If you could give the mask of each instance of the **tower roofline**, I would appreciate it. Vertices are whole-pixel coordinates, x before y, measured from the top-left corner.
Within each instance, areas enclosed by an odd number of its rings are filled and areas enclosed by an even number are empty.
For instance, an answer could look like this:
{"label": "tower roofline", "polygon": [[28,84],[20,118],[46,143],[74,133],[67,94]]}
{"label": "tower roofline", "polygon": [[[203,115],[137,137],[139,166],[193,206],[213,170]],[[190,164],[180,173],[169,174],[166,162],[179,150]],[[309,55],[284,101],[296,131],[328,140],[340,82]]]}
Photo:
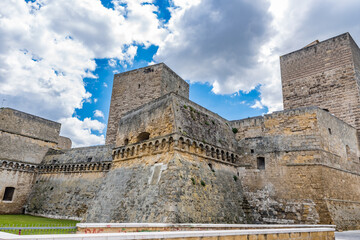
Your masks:
{"label": "tower roofline", "polygon": [[319,43],[314,44],[310,44],[304,47],[299,49],[286,54],[280,56],[280,58],[282,58],[293,54],[304,50],[307,49],[313,48],[314,47],[325,42],[331,41],[338,38],[345,36],[349,36],[349,40],[350,38],[353,42],[354,41],[349,32],[348,32],[341,34],[322,41],[317,42]]}
{"label": "tower roofline", "polygon": [[125,71],[120,73],[114,74],[114,77],[123,75],[142,70],[153,67],[158,66],[162,66],[175,75],[188,84],[187,82],[174,71],[168,66],[163,62],[158,63],[154,64],[139,68],[127,71]]}

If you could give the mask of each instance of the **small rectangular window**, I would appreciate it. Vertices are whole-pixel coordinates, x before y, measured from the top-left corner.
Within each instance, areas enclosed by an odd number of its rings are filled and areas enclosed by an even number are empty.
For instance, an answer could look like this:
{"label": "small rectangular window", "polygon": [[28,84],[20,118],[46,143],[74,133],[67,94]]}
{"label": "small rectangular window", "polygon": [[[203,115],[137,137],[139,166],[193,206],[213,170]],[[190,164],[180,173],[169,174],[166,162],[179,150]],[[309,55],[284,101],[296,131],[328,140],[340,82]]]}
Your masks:
{"label": "small rectangular window", "polygon": [[12,201],[15,188],[13,187],[6,187],[5,190],[3,198],[3,201]]}
{"label": "small rectangular window", "polygon": [[263,157],[258,157],[257,160],[257,168],[260,170],[264,170],[265,168],[265,158]]}

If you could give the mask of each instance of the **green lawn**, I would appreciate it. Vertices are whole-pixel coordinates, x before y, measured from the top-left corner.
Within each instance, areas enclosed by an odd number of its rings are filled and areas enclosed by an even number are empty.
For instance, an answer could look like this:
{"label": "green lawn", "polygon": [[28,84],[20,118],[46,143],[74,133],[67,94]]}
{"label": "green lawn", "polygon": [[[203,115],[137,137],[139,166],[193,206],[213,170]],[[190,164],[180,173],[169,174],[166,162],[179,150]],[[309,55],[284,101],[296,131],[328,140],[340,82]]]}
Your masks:
{"label": "green lawn", "polygon": [[80,221],[67,220],[59,219],[53,219],[28,215],[0,215],[0,225],[3,224],[16,224],[14,225],[23,224],[70,224],[74,225]]}
{"label": "green lawn", "polygon": [[57,219],[53,219],[28,215],[0,215],[0,226],[0,231],[4,231],[10,233],[19,234],[20,231],[21,235],[36,234],[62,234],[71,233],[75,230],[69,229],[29,229],[15,230],[11,230],[1,229],[5,227],[38,227],[58,227],[63,226],[68,227],[75,226],[78,221],[70,220]]}

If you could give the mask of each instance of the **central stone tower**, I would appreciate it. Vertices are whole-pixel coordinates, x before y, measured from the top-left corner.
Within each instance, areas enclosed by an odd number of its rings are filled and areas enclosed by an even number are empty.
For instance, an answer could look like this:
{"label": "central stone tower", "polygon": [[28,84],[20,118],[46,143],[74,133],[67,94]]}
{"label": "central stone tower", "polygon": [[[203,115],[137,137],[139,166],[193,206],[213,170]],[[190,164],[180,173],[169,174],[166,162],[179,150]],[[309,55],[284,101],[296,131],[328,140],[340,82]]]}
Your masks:
{"label": "central stone tower", "polygon": [[118,130],[118,124],[120,119],[124,114],[166,94],[172,92],[174,92],[181,96],[188,98],[189,96],[189,85],[180,77],[163,63],[158,64],[114,75],[112,92],[106,138],[106,144],[115,144],[116,138],[116,134]]}

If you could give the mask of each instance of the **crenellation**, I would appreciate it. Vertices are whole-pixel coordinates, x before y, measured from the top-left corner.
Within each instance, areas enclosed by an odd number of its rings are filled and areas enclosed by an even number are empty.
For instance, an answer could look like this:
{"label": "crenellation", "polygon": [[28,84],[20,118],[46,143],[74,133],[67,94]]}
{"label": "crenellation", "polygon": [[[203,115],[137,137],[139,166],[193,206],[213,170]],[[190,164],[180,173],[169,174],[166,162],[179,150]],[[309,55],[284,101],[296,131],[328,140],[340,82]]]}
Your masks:
{"label": "crenellation", "polygon": [[219,162],[225,164],[229,164],[237,167],[240,163],[239,155],[236,153],[228,149],[219,148],[219,147],[201,142],[176,133],[161,137],[160,137],[145,141],[115,148],[113,151],[114,162],[119,161],[126,161],[145,156],[150,156],[154,154],[159,154],[165,152],[171,152],[175,151],[186,152],[192,154],[197,155],[206,159]]}

